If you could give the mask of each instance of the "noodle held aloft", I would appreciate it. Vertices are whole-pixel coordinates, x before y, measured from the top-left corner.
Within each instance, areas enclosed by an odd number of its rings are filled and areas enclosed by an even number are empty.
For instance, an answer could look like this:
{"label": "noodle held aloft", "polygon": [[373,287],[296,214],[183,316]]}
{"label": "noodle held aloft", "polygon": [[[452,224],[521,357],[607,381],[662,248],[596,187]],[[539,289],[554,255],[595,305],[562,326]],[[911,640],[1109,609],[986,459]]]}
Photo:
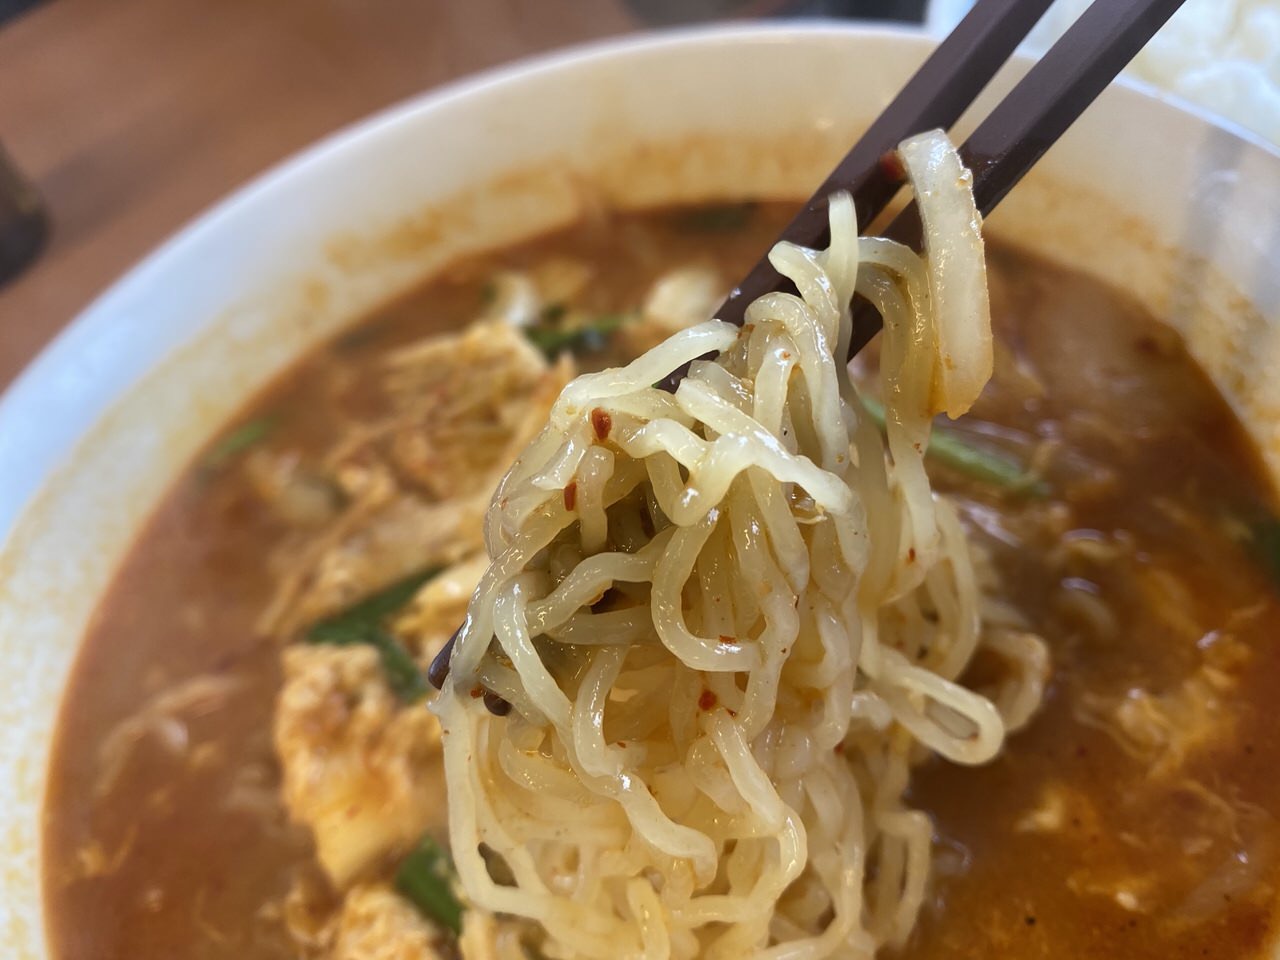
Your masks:
{"label": "noodle held aloft", "polygon": [[[766,294],[749,307],[743,329],[713,320],[682,331],[627,366],[580,377],[563,390],[545,430],[510,469],[488,512],[486,539],[492,562],[471,603],[437,710],[443,722],[452,847],[466,894],[477,907],[536,920],[546,933],[541,951],[555,958],[863,957],[910,934],[923,899],[931,855],[931,822],[902,802],[911,767],[932,753],[969,765],[995,756],[1011,723],[1023,723],[1038,700],[1046,662],[1038,639],[982,626],[982,595],[955,509],[932,493],[923,461],[933,415],[967,411],[991,373],[991,342],[980,229],[966,171],[942,133],[908,140],[900,150],[926,226],[924,256],[882,238],[858,238],[852,201],[838,194],[830,202],[831,247],[821,252],[778,243],[770,259],[799,292]],[[879,376],[887,416],[884,435],[865,414],[845,365],[855,291],[885,317]],[[979,693],[957,681],[984,643],[1008,669],[1001,687]],[[510,716],[493,716],[478,697],[486,688],[512,703]],[[693,361],[674,396],[653,386],[671,370]]]}

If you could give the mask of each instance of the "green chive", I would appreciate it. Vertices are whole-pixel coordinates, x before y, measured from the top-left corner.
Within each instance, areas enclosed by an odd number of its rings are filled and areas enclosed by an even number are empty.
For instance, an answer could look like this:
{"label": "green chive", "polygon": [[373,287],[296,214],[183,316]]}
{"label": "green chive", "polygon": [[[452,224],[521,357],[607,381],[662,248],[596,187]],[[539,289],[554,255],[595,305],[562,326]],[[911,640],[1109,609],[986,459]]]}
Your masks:
{"label": "green chive", "polygon": [[1280,591],[1280,520],[1260,506],[1230,508],[1225,505],[1222,509],[1222,527],[1228,538],[1242,546],[1254,561],[1267,575],[1276,589]]}
{"label": "green chive", "polygon": [[203,458],[202,465],[206,470],[217,470],[223,468],[243,452],[264,440],[275,428],[275,417],[265,416],[247,421],[223,436],[210,447]]}
{"label": "green chive", "polygon": [[[1050,488],[1046,481],[1026,469],[1019,463],[1003,455],[976,447],[943,426],[934,425],[926,456],[970,478],[1016,493],[1038,498],[1048,496]],[[885,410],[879,402],[864,395],[861,400],[869,416],[883,430],[885,426]]]}
{"label": "green chive", "polygon": [[351,351],[357,351],[367,347],[388,335],[392,326],[388,317],[375,320],[362,322],[340,334],[333,341],[334,352],[341,354]]}
{"label": "green chive", "polygon": [[441,567],[430,567],[418,571],[370,595],[343,611],[317,623],[308,630],[307,638],[312,642],[341,642],[342,638],[356,631],[381,626],[387,617],[403,608],[424,584],[439,574]]}
{"label": "green chive", "polygon": [[731,232],[743,228],[751,218],[757,205],[750,202],[705,205],[679,211],[677,215],[677,225],[685,230],[697,232]]}
{"label": "green chive", "polygon": [[382,668],[391,689],[405,703],[414,703],[426,696],[429,691],[426,681],[415,660],[394,637],[382,630],[374,629],[368,635],[368,641],[378,651]]}
{"label": "green chive", "polygon": [[571,328],[537,325],[525,327],[524,332],[528,340],[542,351],[548,359],[553,360],[565,351],[576,353],[587,350],[597,350],[603,347],[610,336],[631,318],[625,314],[609,314],[583,326]]}
{"label": "green chive", "polygon": [[416,662],[397,640],[382,627],[386,619],[404,607],[424,584],[439,573],[440,567],[431,567],[415,573],[373,594],[344,611],[316,623],[305,632],[307,643],[343,646],[365,644],[373,647],[378,651],[382,667],[389,685],[400,698],[407,702],[415,702],[427,694],[428,688]]}
{"label": "green chive", "polygon": [[430,836],[425,836],[399,866],[395,879],[396,889],[419,909],[424,916],[456,934],[461,934],[463,909],[454,892],[455,874],[447,853]]}
{"label": "green chive", "polygon": [[1276,582],[1280,584],[1280,520],[1272,517],[1250,524],[1250,546]]}

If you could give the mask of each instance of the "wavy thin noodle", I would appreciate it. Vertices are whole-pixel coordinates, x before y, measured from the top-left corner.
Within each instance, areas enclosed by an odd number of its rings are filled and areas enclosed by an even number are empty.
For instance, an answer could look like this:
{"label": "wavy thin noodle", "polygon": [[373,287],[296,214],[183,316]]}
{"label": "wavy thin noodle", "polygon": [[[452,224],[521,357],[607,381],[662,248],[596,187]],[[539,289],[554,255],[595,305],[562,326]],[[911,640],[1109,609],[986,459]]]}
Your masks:
{"label": "wavy thin noodle", "polygon": [[[780,243],[769,256],[798,292],[766,294],[748,307],[742,330],[713,320],[684,330],[625,367],[580,377],[565,388],[548,421],[501,484],[486,522],[486,545],[494,562],[474,595],[437,711],[443,720],[453,848],[463,887],[475,906],[538,921],[548,958],[864,958],[909,936],[927,893],[932,825],[903,801],[913,765],[933,753],[960,764],[982,763],[997,754],[1011,725],[1025,723],[1041,699],[1047,663],[1042,643],[1004,615],[986,625],[987,602],[955,510],[932,492],[923,462],[933,413],[964,411],[990,374],[990,335],[978,218],[960,161],[943,135],[933,132],[904,145],[900,151],[926,224],[924,255],[876,238],[859,238],[849,197],[830,198],[831,246],[819,252]],[[855,290],[885,315],[880,387],[886,411],[884,436],[866,417],[845,365]],[[968,688],[964,669],[984,647],[1006,669],[989,690]],[[481,680],[512,702],[511,715],[496,718],[472,693]],[[479,851],[483,844],[507,861],[516,885],[495,884]],[[686,362],[691,370],[673,395],[653,385]],[[596,436],[597,411],[608,415],[607,436]]]}

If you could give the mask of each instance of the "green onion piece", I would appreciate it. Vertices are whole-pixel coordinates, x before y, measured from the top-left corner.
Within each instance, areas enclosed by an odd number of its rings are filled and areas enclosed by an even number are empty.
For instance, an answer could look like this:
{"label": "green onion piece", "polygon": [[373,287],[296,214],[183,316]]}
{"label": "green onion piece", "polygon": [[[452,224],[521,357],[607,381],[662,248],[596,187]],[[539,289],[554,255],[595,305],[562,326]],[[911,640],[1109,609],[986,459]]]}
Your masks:
{"label": "green onion piece", "polygon": [[[1048,496],[1050,488],[1046,481],[1025,469],[1021,464],[1005,456],[975,447],[945,427],[934,425],[926,452],[926,456],[964,475],[1009,491],[1038,498]],[[862,402],[869,416],[883,430],[885,426],[885,410],[879,402],[863,395]]]}
{"label": "green onion piece", "polygon": [[391,331],[391,324],[387,317],[373,320],[367,320],[339,334],[333,341],[334,352],[341,354],[349,351],[354,352],[370,346],[386,336]]}
{"label": "green onion piece", "polygon": [[440,567],[431,567],[415,573],[371,595],[343,612],[318,622],[306,631],[305,639],[308,643],[344,646],[362,644],[373,646],[378,651],[383,671],[392,690],[405,702],[415,702],[427,694],[428,687],[417,664],[396,638],[383,629],[384,621],[407,604],[422,585],[439,573]]}
{"label": "green onion piece", "polygon": [[1256,518],[1244,519],[1232,515],[1228,533],[1243,545],[1254,559],[1266,572],[1277,589],[1280,590],[1280,520],[1268,513]]}
{"label": "green onion piece", "polygon": [[341,646],[362,645],[372,646],[378,653],[383,672],[392,691],[405,703],[415,703],[429,692],[426,682],[416,662],[399,641],[381,628],[351,624],[319,632],[308,632],[307,641],[312,644]]}
{"label": "green onion piece", "polygon": [[750,202],[705,205],[679,211],[677,218],[677,225],[685,230],[699,232],[729,232],[738,230],[744,227],[753,215],[756,205]]}
{"label": "green onion piece", "polygon": [[401,864],[395,876],[395,888],[419,909],[424,916],[456,934],[461,934],[463,909],[453,890],[455,874],[447,853],[430,836],[425,836]]}
{"label": "green onion piece", "polygon": [[628,321],[629,316],[625,314],[609,314],[601,317],[589,324],[573,328],[566,328],[537,324],[523,328],[525,335],[532,344],[540,349],[549,360],[553,360],[560,354],[566,351],[576,353],[584,350],[601,348],[610,336]]}
{"label": "green onion piece", "polygon": [[264,440],[274,430],[275,422],[274,417],[266,416],[249,420],[234,429],[217,440],[207,451],[202,461],[202,466],[207,470],[217,470],[227,465],[241,453]]}
{"label": "green onion piece", "polygon": [[1255,551],[1276,580],[1280,583],[1280,521],[1273,517],[1269,517],[1264,520],[1252,524],[1250,528],[1250,542]]}
{"label": "green onion piece", "polygon": [[367,641],[378,650],[382,668],[391,689],[405,703],[414,703],[426,696],[429,691],[426,681],[415,660],[393,636],[379,629],[372,629],[368,635]]}
{"label": "green onion piece", "polygon": [[440,571],[441,567],[430,567],[418,571],[370,595],[342,612],[318,622],[307,631],[307,639],[313,642],[343,642],[344,637],[371,627],[380,627],[387,617],[403,608],[426,582],[434,578]]}

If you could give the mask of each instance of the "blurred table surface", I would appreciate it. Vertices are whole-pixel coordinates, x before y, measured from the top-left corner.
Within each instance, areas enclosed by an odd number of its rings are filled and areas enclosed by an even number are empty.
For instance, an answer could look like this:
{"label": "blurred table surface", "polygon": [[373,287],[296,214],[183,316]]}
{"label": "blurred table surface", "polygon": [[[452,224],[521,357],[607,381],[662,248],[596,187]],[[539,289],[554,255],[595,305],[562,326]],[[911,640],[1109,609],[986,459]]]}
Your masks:
{"label": "blurred table surface", "polygon": [[0,389],[89,302],[149,250],[226,193],[316,139],[387,105],[462,75],[540,51],[672,22],[767,15],[875,16],[919,20],[926,0],[52,0],[0,26],[0,141],[45,200],[52,223],[52,240],[42,257],[14,281],[0,287]]}
{"label": "blurred table surface", "polygon": [[138,258],[222,195],[308,143],[383,106],[466,73],[541,50],[634,30],[642,25],[621,0],[60,0],[37,8],[0,27],[0,140],[46,200],[53,223],[51,243],[39,261],[0,290],[0,388],[7,384],[49,339]]}

